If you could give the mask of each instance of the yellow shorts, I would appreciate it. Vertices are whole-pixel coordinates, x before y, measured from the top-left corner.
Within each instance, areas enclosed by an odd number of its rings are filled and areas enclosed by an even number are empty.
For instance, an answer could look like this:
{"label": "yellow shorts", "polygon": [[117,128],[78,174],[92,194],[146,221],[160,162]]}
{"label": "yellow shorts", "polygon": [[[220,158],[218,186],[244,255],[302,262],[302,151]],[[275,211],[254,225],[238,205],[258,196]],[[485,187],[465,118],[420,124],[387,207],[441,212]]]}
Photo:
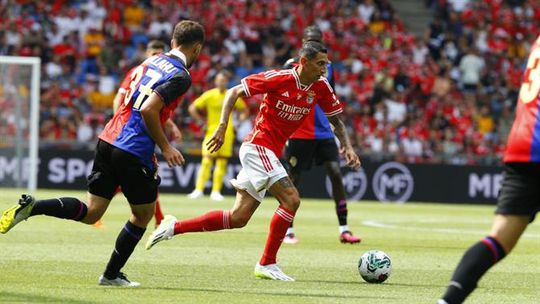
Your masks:
{"label": "yellow shorts", "polygon": [[207,148],[206,144],[210,138],[212,136],[205,136],[202,146],[202,155],[204,156],[208,156],[216,158],[229,158],[232,156],[234,140],[234,137],[230,136],[226,136],[223,144],[221,148],[217,151],[213,153],[210,153]]}

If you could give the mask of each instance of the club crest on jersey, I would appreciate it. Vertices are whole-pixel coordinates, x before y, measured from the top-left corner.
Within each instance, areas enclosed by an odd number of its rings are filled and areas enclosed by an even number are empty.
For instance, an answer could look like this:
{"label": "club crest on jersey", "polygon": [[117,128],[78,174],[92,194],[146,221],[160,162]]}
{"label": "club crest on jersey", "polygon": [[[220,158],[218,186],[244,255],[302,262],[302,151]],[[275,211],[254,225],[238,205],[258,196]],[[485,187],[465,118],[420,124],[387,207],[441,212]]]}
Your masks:
{"label": "club crest on jersey", "polygon": [[312,103],[314,99],[315,93],[314,91],[309,91],[307,95],[307,100],[306,100],[308,104],[311,104]]}

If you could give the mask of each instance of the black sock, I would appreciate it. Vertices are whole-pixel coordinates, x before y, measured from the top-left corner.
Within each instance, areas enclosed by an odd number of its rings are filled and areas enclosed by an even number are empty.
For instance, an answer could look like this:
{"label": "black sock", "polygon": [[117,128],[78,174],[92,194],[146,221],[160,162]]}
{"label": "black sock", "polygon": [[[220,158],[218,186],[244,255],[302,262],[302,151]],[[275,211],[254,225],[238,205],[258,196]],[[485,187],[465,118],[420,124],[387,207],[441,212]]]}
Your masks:
{"label": "black sock", "polygon": [[46,215],[64,219],[69,219],[73,220],[78,221],[82,220],[86,215],[88,210],[86,205],[77,198],[65,197],[61,197],[63,198],[58,198],[41,200],[37,200],[34,205],[31,212],[30,216],[39,215]]}
{"label": "black sock", "polygon": [[457,267],[454,273],[451,281],[443,298],[448,304],[461,304],[471,292],[475,289],[480,278],[494,265],[499,261],[504,258],[506,254],[502,246],[493,237],[487,237],[482,240],[471,247],[464,255]]}
{"label": "black sock", "polygon": [[113,279],[117,277],[119,273],[121,268],[123,267],[134,250],[137,244],[145,232],[146,228],[142,228],[135,225],[128,221],[120,232],[116,241],[115,248],[113,251],[104,273],[104,276],[108,279]]}
{"label": "black sock", "polygon": [[347,202],[345,199],[341,199],[343,200],[336,201],[336,212],[338,219],[340,227],[341,226],[347,225],[347,219],[348,215]]}

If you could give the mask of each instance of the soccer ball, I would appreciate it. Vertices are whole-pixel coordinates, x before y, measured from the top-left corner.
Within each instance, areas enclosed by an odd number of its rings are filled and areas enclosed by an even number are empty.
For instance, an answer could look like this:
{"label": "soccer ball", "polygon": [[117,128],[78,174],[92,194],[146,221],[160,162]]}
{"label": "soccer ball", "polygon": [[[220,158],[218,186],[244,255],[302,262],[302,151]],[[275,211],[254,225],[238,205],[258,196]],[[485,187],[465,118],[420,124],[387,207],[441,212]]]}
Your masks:
{"label": "soccer ball", "polygon": [[369,283],[382,283],[390,276],[392,268],[390,257],[382,251],[378,250],[370,250],[362,255],[359,261],[358,268],[359,273],[364,280]]}

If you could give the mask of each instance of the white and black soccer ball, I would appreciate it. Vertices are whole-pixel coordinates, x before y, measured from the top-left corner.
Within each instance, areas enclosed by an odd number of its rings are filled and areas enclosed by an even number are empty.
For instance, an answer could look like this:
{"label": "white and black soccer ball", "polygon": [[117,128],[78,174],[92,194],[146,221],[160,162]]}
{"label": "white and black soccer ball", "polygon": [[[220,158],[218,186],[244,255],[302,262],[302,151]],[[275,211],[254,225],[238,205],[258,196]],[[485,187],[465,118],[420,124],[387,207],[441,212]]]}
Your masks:
{"label": "white and black soccer ball", "polygon": [[359,261],[358,268],[359,273],[362,278],[367,282],[372,283],[381,283],[388,279],[391,273],[392,267],[391,259],[387,254],[382,251],[378,250],[370,250],[362,255]]}

